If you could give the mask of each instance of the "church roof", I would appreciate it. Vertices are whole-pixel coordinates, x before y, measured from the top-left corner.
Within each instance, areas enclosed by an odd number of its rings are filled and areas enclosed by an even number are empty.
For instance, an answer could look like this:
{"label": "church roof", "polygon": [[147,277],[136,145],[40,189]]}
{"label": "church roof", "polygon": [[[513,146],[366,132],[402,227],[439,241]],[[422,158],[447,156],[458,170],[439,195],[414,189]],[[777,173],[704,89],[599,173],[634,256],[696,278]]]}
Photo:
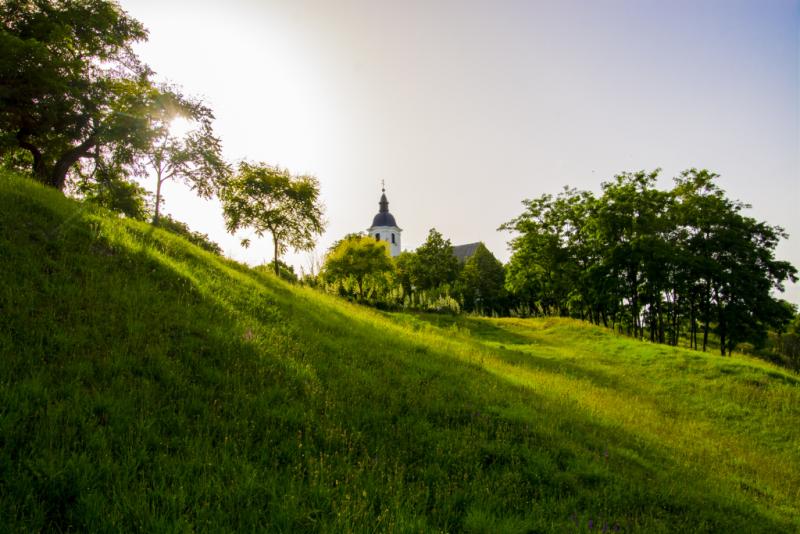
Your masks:
{"label": "church roof", "polygon": [[394,216],[388,211],[388,201],[384,190],[382,193],[379,204],[380,208],[378,214],[373,218],[372,227],[389,226],[387,227],[397,226]]}
{"label": "church roof", "polygon": [[472,243],[462,245],[453,246],[453,253],[456,258],[462,263],[466,262],[476,251],[481,242],[476,242]]}

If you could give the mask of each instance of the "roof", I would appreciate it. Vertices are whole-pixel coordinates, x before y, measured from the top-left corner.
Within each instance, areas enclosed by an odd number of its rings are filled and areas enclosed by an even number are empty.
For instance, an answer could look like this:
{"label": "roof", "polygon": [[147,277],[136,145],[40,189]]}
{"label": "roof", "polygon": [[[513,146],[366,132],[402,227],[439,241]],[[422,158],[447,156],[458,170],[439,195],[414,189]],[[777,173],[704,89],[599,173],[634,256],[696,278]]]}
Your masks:
{"label": "roof", "polygon": [[481,242],[475,242],[467,244],[455,246],[453,248],[453,254],[459,261],[463,263],[467,261],[476,251]]}
{"label": "roof", "polygon": [[379,203],[380,208],[378,214],[373,218],[372,227],[388,227],[397,226],[394,216],[388,211],[388,201],[384,191],[381,196]]}
{"label": "roof", "polygon": [[372,227],[386,226],[390,227],[393,226],[397,226],[395,219],[391,213],[385,212],[387,213],[377,213],[373,219]]}

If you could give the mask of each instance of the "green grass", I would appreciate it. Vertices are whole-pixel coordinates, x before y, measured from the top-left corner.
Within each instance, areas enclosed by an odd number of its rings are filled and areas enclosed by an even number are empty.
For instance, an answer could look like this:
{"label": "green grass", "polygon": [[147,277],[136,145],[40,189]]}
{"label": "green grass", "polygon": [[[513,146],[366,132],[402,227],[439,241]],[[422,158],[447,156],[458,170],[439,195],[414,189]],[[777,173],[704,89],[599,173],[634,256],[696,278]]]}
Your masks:
{"label": "green grass", "polygon": [[714,356],[635,341],[575,321],[496,319],[379,313],[289,284],[205,252],[171,234],[76,203],[24,179],[2,175],[0,187],[0,530],[367,532],[554,532],[618,530],[628,532],[794,532],[800,529],[800,399],[799,376],[757,360]]}

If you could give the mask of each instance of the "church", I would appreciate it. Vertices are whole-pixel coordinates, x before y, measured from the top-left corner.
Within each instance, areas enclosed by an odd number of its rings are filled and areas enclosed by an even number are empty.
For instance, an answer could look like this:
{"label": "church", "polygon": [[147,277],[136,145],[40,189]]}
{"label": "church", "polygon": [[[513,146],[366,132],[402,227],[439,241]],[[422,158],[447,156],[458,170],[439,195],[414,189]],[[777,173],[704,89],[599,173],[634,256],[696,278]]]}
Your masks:
{"label": "church", "polygon": [[[389,211],[389,203],[385,193],[385,187],[382,187],[382,194],[379,203],[379,211],[373,218],[372,224],[367,230],[368,235],[373,236],[377,240],[389,242],[391,256],[396,258],[401,252],[401,237],[402,229],[398,227],[395,217]],[[453,246],[453,253],[462,264],[475,253],[480,242],[463,245]]]}
{"label": "church", "polygon": [[401,235],[402,229],[399,228],[393,215],[389,212],[388,205],[389,204],[386,195],[384,186],[379,203],[379,213],[374,216],[371,227],[367,231],[369,235],[374,236],[376,240],[385,241],[390,244],[390,252],[392,257],[398,256],[401,251]]}

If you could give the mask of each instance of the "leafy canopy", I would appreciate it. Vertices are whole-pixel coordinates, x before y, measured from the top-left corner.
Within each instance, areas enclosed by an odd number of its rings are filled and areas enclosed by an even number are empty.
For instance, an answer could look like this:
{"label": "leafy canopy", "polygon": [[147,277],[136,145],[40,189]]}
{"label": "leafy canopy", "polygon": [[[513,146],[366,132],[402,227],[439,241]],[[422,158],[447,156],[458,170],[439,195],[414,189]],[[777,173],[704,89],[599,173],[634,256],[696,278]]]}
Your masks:
{"label": "leafy canopy", "polygon": [[322,272],[323,278],[330,282],[343,282],[351,278],[358,285],[360,299],[364,299],[364,282],[371,282],[373,286],[377,284],[383,276],[394,271],[394,264],[391,258],[388,243],[384,241],[380,241],[367,236],[349,235],[334,245],[327,257]]}
{"label": "leafy canopy", "polygon": [[479,243],[473,255],[468,258],[459,274],[456,285],[465,309],[482,313],[485,310],[499,312],[503,310],[506,293],[504,285],[505,279],[505,272],[502,264],[486,247],[483,243]]}
{"label": "leafy canopy", "polygon": [[413,262],[412,282],[419,289],[426,290],[453,283],[458,275],[459,265],[457,258],[453,255],[453,248],[449,239],[445,239],[436,229],[432,227],[426,240],[416,251],[417,261]]}
{"label": "leafy canopy", "polygon": [[63,190],[68,171],[82,159],[121,147],[128,151],[146,147],[152,139],[147,117],[158,103],[161,93],[149,79],[151,72],[133,52],[132,45],[147,38],[147,33],[140,23],[126,14],[116,3],[103,0],[65,0],[54,2],[39,0],[8,0],[0,4],[0,105],[0,153],[22,150],[28,153],[32,172],[42,181]]}
{"label": "leafy canopy", "polygon": [[315,237],[324,231],[323,207],[319,199],[319,181],[311,175],[293,176],[288,170],[262,163],[240,162],[236,175],[226,182],[220,194],[227,230],[232,234],[243,228],[250,228],[260,237],[267,233],[271,234],[273,240],[275,273],[279,275],[278,264],[279,257],[291,247],[296,250],[312,250],[315,245]]}

